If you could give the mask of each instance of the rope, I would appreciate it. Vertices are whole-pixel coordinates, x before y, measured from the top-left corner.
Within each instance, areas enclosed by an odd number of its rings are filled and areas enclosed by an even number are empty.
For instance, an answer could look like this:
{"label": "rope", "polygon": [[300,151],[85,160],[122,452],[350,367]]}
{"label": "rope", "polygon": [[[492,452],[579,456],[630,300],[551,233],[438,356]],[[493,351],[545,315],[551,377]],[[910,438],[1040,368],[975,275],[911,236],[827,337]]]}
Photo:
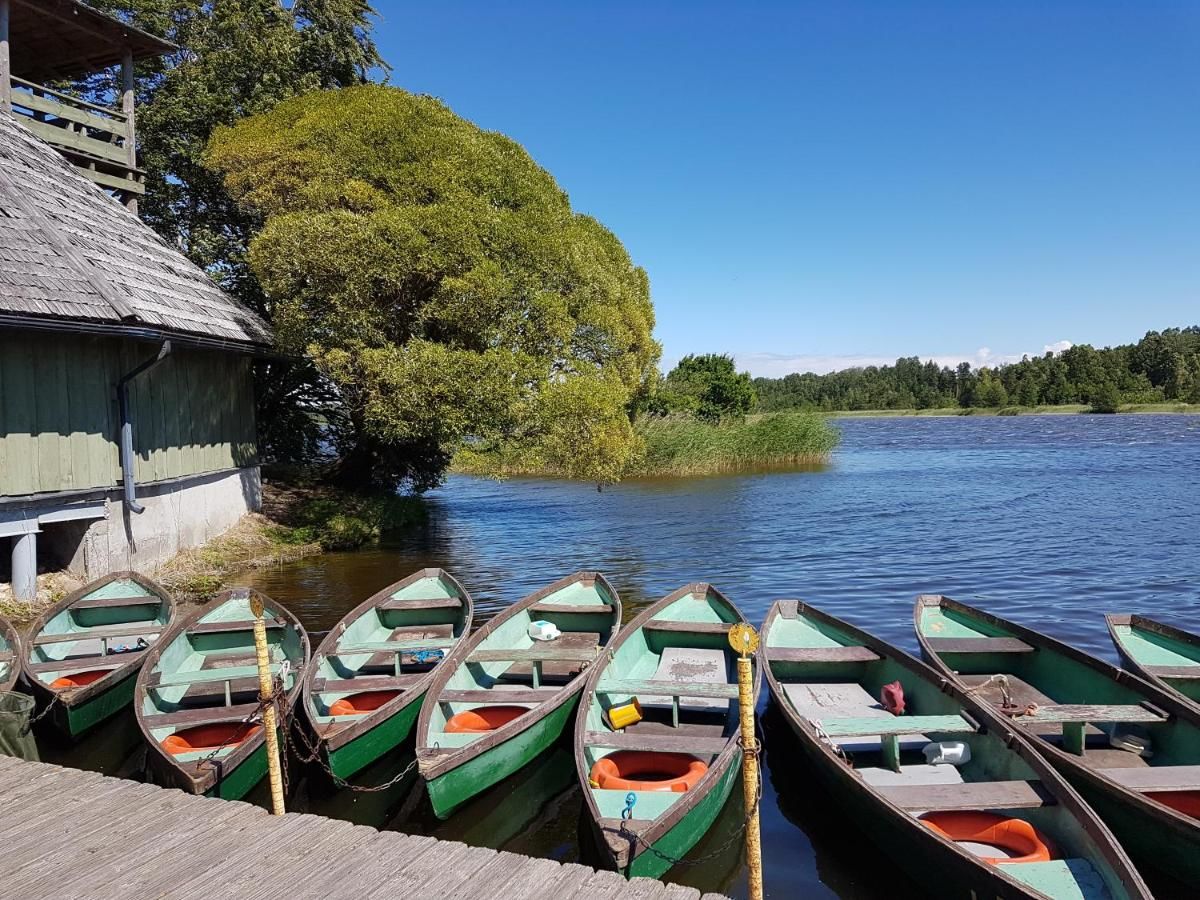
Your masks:
{"label": "rope", "polygon": [[819,741],[829,746],[838,757],[851,768],[853,768],[853,762],[847,754],[842,746],[839,744],[823,729],[821,721],[817,719],[810,719],[809,721],[817,735]]}
{"label": "rope", "polygon": [[993,675],[974,687],[965,688],[965,692],[969,694],[975,694],[994,683],[999,685],[1001,700],[1000,704],[993,703],[1001,713],[1012,718],[1035,715],[1039,707],[1037,703],[1030,703],[1022,707],[1017,705],[1014,701],[1007,674],[999,673]]}

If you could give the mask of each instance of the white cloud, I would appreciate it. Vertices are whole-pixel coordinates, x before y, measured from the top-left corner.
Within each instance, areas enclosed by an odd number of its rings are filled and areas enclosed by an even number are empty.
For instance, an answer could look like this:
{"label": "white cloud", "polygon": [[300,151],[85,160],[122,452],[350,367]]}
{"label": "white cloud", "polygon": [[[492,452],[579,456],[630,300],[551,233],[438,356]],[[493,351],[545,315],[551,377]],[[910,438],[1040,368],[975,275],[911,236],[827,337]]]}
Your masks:
{"label": "white cloud", "polygon": [[[748,353],[735,355],[739,370],[746,371],[757,377],[782,377],[788,374],[810,372],[822,374],[849,368],[888,365],[893,365],[900,354],[889,356],[845,355]],[[1045,345],[1041,353],[996,354],[989,347],[982,347],[972,352],[949,354],[919,355],[923,362],[931,360],[941,366],[956,366],[961,362],[969,362],[973,368],[1017,362],[1025,355],[1033,356],[1051,352],[1058,353],[1071,347],[1072,343],[1064,340]]]}
{"label": "white cloud", "polygon": [[1061,340],[1052,344],[1044,345],[1043,350],[1043,354],[1048,353],[1058,354],[1073,347],[1073,342],[1066,340]]}

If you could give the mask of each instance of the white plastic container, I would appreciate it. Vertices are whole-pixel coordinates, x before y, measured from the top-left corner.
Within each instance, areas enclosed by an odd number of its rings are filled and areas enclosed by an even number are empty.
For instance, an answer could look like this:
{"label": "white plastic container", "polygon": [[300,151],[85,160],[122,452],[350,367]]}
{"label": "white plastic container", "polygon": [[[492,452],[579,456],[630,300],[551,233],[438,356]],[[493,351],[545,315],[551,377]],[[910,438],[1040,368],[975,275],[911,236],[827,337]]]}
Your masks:
{"label": "white plastic container", "polygon": [[960,741],[931,742],[922,749],[928,765],[947,765],[960,766],[970,761],[971,757],[970,747],[967,743]]}
{"label": "white plastic container", "polygon": [[1112,747],[1139,755],[1145,758],[1153,756],[1152,742],[1148,737],[1127,733],[1116,732],[1110,735],[1109,742]]}
{"label": "white plastic container", "polygon": [[528,630],[528,635],[533,639],[537,641],[551,641],[557,639],[561,633],[557,626],[545,620],[538,620],[530,623]]}

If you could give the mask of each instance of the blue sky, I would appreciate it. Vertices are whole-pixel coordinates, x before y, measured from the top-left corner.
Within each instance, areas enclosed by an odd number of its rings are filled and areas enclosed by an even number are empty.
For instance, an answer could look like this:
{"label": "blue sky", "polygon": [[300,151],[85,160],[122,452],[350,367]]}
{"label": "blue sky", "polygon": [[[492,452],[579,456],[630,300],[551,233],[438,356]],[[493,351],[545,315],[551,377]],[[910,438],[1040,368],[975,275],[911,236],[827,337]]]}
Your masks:
{"label": "blue sky", "polygon": [[609,225],[650,275],[665,364],[688,352],[731,352],[757,375],[834,368],[914,354],[941,359],[1002,360],[1063,342],[1124,343],[1153,328],[1200,323],[1200,3],[971,1],[915,3],[485,2],[376,0],[379,40],[397,86],[440,97],[462,116],[519,140],[571,196],[573,205]]}

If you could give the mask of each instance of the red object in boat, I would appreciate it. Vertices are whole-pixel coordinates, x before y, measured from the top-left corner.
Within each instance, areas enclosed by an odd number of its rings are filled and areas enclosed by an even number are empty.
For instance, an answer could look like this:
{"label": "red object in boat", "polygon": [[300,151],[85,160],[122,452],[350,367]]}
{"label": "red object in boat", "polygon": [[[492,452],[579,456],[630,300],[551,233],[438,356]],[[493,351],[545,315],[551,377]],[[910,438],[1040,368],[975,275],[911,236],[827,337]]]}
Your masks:
{"label": "red object in boat", "polygon": [[243,722],[229,722],[200,725],[178,731],[164,738],[161,745],[171,754],[175,755],[198,751],[215,749],[219,747],[235,747],[256,734],[262,727],[257,724],[249,725]]}
{"label": "red object in boat", "polygon": [[1177,791],[1147,792],[1146,796],[1159,802],[1182,814],[1195,818],[1200,819],[1200,791],[1188,790],[1190,791]]}
{"label": "red object in boat", "polygon": [[1051,842],[1028,822],[982,811],[937,811],[923,814],[918,819],[931,830],[953,841],[988,845],[1008,851],[1015,856],[981,857],[982,861],[993,865],[1051,861],[1055,854]]}
{"label": "red object in boat", "polygon": [[396,690],[379,690],[361,692],[339,699],[330,706],[329,714],[333,716],[355,715],[374,711],[399,695],[402,691]]}
{"label": "red object in boat", "polygon": [[82,687],[93,683],[111,673],[112,669],[101,669],[73,673],[56,679],[49,685],[53,689],[66,689]]}
{"label": "red object in boat", "polygon": [[881,692],[881,706],[894,715],[902,715],[905,711],[905,703],[904,690],[899,680],[892,683],[884,685]]}
{"label": "red object in boat", "polygon": [[527,708],[518,706],[485,706],[457,713],[448,720],[444,730],[448,733],[475,733],[493,731],[514,720],[529,711]]}
{"label": "red object in boat", "polygon": [[708,765],[695,757],[687,754],[666,752],[618,751],[597,760],[590,772],[590,780],[602,789],[682,793],[693,787],[708,770]]}

